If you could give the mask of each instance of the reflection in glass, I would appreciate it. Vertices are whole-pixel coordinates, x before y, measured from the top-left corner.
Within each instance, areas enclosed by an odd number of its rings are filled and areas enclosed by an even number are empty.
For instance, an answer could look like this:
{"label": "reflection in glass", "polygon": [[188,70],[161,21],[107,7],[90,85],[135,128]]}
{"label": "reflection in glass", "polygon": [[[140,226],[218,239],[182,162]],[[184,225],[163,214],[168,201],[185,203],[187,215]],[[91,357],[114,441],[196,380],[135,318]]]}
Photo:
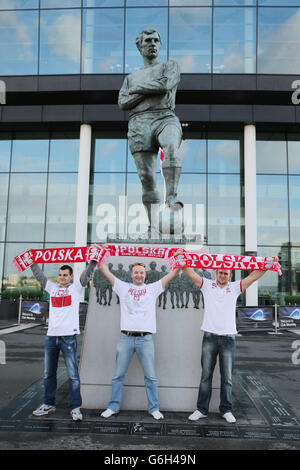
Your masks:
{"label": "reflection in glass", "polygon": [[257,176],[257,210],[258,232],[258,244],[267,245],[279,245],[289,240],[288,227],[288,212],[287,189],[287,176]]}
{"label": "reflection in glass", "polygon": [[177,155],[181,158],[182,166],[182,172],[206,172],[206,140],[194,139],[186,139],[182,141],[182,142]]}
{"label": "reflection in glass", "polygon": [[83,73],[123,73],[123,55],[124,23],[124,9],[90,9],[84,10],[83,19]]}
{"label": "reflection in glass", "polygon": [[256,8],[245,7],[241,8],[238,7],[234,8],[215,8],[214,15],[214,33],[213,56],[213,73],[255,73],[256,69]]}
{"label": "reflection in glass", "polygon": [[209,139],[208,142],[208,172],[229,173],[240,173],[240,140],[217,140]]}
{"label": "reflection in glass", "polygon": [[212,12],[212,8],[172,8],[170,11],[170,58],[175,59],[179,63],[182,73],[211,73],[211,34]]}
{"label": "reflection in glass", "polygon": [[43,8],[64,8],[81,7],[81,0],[41,0],[40,7]]}
{"label": "reflection in glass", "polygon": [[0,174],[0,239],[1,241],[5,239],[6,216],[7,210],[7,205],[8,185],[9,175],[7,174]]}
{"label": "reflection in glass", "polygon": [[300,69],[300,55],[299,57],[300,41],[299,33],[300,25],[300,8],[259,8],[258,13],[258,73],[287,74],[298,74]]}
{"label": "reflection in glass", "polygon": [[258,5],[261,6],[285,6],[283,7],[292,6],[300,6],[300,0],[258,0]]}
{"label": "reflection in glass", "polygon": [[46,242],[67,242],[72,243],[75,239],[76,204],[77,200],[77,174],[50,173],[48,183],[47,211],[46,226]]}
{"label": "reflection in glass", "polygon": [[81,14],[80,10],[68,10],[41,10],[40,52],[40,74],[73,74],[80,73],[80,58],[81,26]]}
{"label": "reflection in glass", "polygon": [[114,233],[119,232],[120,227],[119,226],[124,220],[125,214],[123,208],[125,192],[125,174],[110,173],[101,174],[96,172],[93,176],[93,180],[90,186],[89,222],[88,233],[89,242],[105,242],[106,240],[107,233]]}
{"label": "reflection in glass", "polygon": [[10,181],[8,209],[7,236],[7,241],[22,241],[35,242],[42,241],[44,237],[45,205],[46,197],[46,188],[47,174],[42,174],[17,173],[11,174]]}
{"label": "reflection in glass", "polygon": [[19,9],[34,9],[39,7],[39,0],[8,0],[10,1],[4,0],[0,0],[0,10]]}
{"label": "reflection in glass", "polygon": [[168,36],[167,32],[168,16],[168,8],[129,8],[126,13],[126,28],[125,51],[125,73],[131,73],[139,69],[143,64],[142,58],[136,46],[136,38],[141,30],[151,27],[155,27],[159,33],[161,38],[162,44],[159,55],[159,61],[162,62],[167,60],[167,42]]}
{"label": "reflection in glass", "polygon": [[25,287],[31,288],[32,287],[39,287],[40,285],[35,279],[30,268],[26,270],[19,274],[16,269],[11,262],[11,261],[15,256],[23,253],[29,248],[36,249],[43,248],[42,243],[30,243],[29,247],[27,243],[5,243],[5,257],[3,275],[3,288],[8,287],[20,288]]}
{"label": "reflection in glass", "polygon": [[2,11],[0,17],[0,51],[1,75],[24,75],[37,74],[38,60],[38,10],[33,11]]}
{"label": "reflection in glass", "polygon": [[184,7],[189,6],[211,6],[212,4],[212,0],[169,0],[169,6],[180,6]]}
{"label": "reflection in glass", "polygon": [[4,253],[4,243],[0,243],[0,292],[2,289],[2,281],[3,269]]}
{"label": "reflection in glass", "polygon": [[79,143],[79,139],[74,138],[74,139],[68,138],[70,139],[59,138],[58,133],[51,138],[50,144],[50,151],[49,172],[63,172],[61,171],[69,172],[78,172]]}
{"label": "reflection in glass", "polygon": [[0,140],[0,172],[8,172],[10,167],[10,162],[11,144],[11,140]]}
{"label": "reflection in glass", "polygon": [[241,214],[241,184],[240,175],[217,175],[208,175],[208,243],[225,245],[229,239],[232,244],[240,245],[243,243],[242,236],[242,232],[244,224],[244,219]]}
{"label": "reflection in glass", "polygon": [[19,139],[13,141],[12,146],[12,153],[11,172],[46,172],[48,167],[48,157],[49,141],[45,139],[46,140],[27,140]]}
{"label": "reflection in glass", "polygon": [[214,0],[214,6],[255,6],[256,4],[256,0]]}
{"label": "reflection in glass", "polygon": [[290,214],[290,225],[291,241],[300,245],[300,176],[290,176],[289,179]]}
{"label": "reflection in glass", "polygon": [[99,172],[114,171],[121,172],[126,170],[126,155],[127,139],[99,139],[95,138],[94,163],[94,171]]}
{"label": "reflection in glass", "polygon": [[127,0],[126,2],[126,6],[129,7],[134,7],[153,6],[168,6],[168,0]]}
{"label": "reflection in glass", "polygon": [[83,0],[83,7],[123,7],[124,5],[124,0]]}
{"label": "reflection in glass", "polygon": [[286,174],[287,172],[286,141],[268,141],[260,140],[262,141],[257,141],[256,146],[257,173],[277,173]]}
{"label": "reflection in glass", "polygon": [[284,296],[288,294],[290,287],[287,287],[287,281],[289,277],[290,262],[287,256],[287,248],[283,243],[283,245],[275,247],[262,246],[258,247],[258,256],[265,256],[269,257],[273,256],[277,256],[281,265],[282,276],[279,276],[275,273],[270,271],[266,272],[258,281],[258,291],[259,305],[273,305],[276,303],[280,305],[285,305]]}
{"label": "reflection in glass", "polygon": [[203,242],[206,235],[206,176],[202,174],[190,175],[192,174],[182,174],[180,179],[178,191],[179,197],[184,203],[183,215],[184,217],[184,228],[186,235],[201,235]]}
{"label": "reflection in glass", "polygon": [[289,141],[288,144],[288,161],[289,173],[292,174],[300,174],[300,157],[299,159],[300,151],[300,142],[298,141]]}

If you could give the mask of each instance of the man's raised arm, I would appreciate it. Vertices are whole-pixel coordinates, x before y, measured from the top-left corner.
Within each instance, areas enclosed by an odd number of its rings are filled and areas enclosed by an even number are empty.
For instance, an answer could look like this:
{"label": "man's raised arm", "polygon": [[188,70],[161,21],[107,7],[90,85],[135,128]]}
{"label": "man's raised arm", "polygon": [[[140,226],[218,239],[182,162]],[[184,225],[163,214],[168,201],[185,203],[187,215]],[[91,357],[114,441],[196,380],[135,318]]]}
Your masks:
{"label": "man's raised arm", "polygon": [[168,284],[178,275],[180,269],[176,269],[172,270],[166,275],[161,279],[161,281],[163,289],[165,289]]}
{"label": "man's raised arm", "polygon": [[110,271],[106,264],[104,264],[100,266],[98,264],[98,267],[100,271],[110,283],[113,287],[115,282],[115,277]]}
{"label": "man's raised arm", "polygon": [[194,269],[190,268],[183,268],[182,270],[185,275],[190,278],[197,287],[200,288],[202,287],[203,279],[200,275],[195,272]]}

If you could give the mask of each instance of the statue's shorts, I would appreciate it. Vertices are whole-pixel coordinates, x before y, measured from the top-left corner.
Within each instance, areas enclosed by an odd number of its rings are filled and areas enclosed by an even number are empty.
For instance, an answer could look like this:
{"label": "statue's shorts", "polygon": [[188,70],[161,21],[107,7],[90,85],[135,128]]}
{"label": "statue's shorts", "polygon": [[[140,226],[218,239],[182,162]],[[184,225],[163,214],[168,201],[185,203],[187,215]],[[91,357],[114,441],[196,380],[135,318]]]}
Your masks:
{"label": "statue's shorts", "polygon": [[182,136],[182,130],[180,122],[176,115],[171,111],[154,111],[137,114],[131,117],[128,124],[128,135],[130,150],[132,154],[139,152],[150,152],[157,153],[159,148],[158,140],[158,136],[167,125],[171,125],[177,127]]}

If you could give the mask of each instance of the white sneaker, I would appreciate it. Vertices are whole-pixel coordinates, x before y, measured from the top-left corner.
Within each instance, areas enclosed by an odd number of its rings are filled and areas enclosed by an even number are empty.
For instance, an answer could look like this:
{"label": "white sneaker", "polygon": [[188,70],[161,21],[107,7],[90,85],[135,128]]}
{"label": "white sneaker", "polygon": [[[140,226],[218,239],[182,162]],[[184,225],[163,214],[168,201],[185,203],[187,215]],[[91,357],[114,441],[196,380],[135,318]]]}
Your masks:
{"label": "white sneaker", "polygon": [[162,413],[158,410],[156,410],[150,414],[154,417],[154,419],[158,420],[163,419],[164,419],[164,417]]}
{"label": "white sneaker", "polygon": [[32,414],[36,416],[41,416],[50,414],[55,413],[56,409],[56,407],[51,405],[42,404],[41,406],[34,411],[33,412]]}
{"label": "white sneaker", "polygon": [[229,411],[222,415],[222,416],[228,423],[232,423],[231,424],[236,422],[236,419],[230,411]]}
{"label": "white sneaker", "polygon": [[82,421],[83,418],[80,408],[78,408],[80,407],[76,408],[72,410],[71,410],[70,414],[74,422],[75,421]]}
{"label": "white sneaker", "polygon": [[101,416],[105,418],[108,418],[112,416],[113,415],[119,413],[116,411],[114,411],[108,408],[103,412],[102,411]]}
{"label": "white sneaker", "polygon": [[196,421],[200,419],[205,418],[208,416],[203,414],[198,410],[196,410],[187,418],[192,421]]}

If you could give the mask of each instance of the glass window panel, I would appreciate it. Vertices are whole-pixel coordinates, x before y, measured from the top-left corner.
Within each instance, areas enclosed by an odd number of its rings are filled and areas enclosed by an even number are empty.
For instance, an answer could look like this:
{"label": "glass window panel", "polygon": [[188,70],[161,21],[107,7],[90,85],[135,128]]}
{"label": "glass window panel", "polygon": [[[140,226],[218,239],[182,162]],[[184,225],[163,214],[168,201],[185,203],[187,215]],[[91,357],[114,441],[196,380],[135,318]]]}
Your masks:
{"label": "glass window panel", "polygon": [[0,140],[0,172],[8,172],[10,167],[10,163],[11,145],[11,140]]}
{"label": "glass window panel", "polygon": [[291,6],[300,6],[300,0],[258,0],[258,5],[265,6],[282,6],[286,7]]}
{"label": "glass window panel", "polygon": [[34,11],[2,11],[0,17],[0,53],[1,75],[28,75],[37,73],[38,61],[38,10]]}
{"label": "glass window panel", "polygon": [[[147,231],[148,227],[148,220],[146,211],[142,202],[142,188],[140,180],[137,174],[128,174],[127,177],[127,228],[129,236],[134,236],[136,233],[143,234]],[[163,197],[163,185],[162,180],[157,174],[157,188],[160,194],[161,202]]]}
{"label": "glass window panel", "polygon": [[258,232],[258,244],[267,245],[279,245],[288,241],[289,237],[288,230],[288,213],[287,190],[287,176],[257,176],[257,210]]}
{"label": "glass window panel", "polygon": [[136,46],[136,38],[142,29],[146,29],[155,25],[155,29],[159,32],[161,38],[162,44],[159,55],[159,61],[163,62],[167,60],[167,41],[168,35],[167,31],[168,19],[168,8],[129,8],[126,13],[126,32],[125,55],[125,73],[131,73],[139,69],[143,64],[142,58]]}
{"label": "glass window panel", "polygon": [[83,0],[83,6],[86,7],[120,7],[124,6],[124,0]]}
{"label": "glass window panel", "polygon": [[208,141],[208,172],[227,173],[240,173],[240,140],[215,140],[210,138]]}
{"label": "glass window panel", "polygon": [[12,146],[12,153],[11,172],[46,172],[48,167],[48,156],[49,140],[25,140],[21,139],[19,140],[14,140]]}
{"label": "glass window panel", "polygon": [[300,58],[299,54],[300,44],[300,38],[299,34],[300,24],[300,10],[296,8],[259,8],[258,15],[258,73],[285,74],[298,74],[300,67]]}
{"label": "glass window panel", "polygon": [[169,6],[181,6],[185,7],[188,6],[211,6],[212,4],[212,0],[169,0]]}
{"label": "glass window panel", "polygon": [[46,242],[67,242],[72,243],[75,239],[76,204],[77,202],[77,174],[62,174],[56,173],[54,174],[49,174],[48,187],[47,208],[46,231]]}
{"label": "glass window panel", "polygon": [[287,172],[286,142],[284,140],[280,141],[270,141],[264,140],[261,136],[262,140],[256,142],[256,153],[257,169],[257,173],[277,173],[286,174]]}
{"label": "glass window panel", "polygon": [[90,188],[89,224],[89,242],[106,242],[106,237],[107,233],[114,233],[119,231],[119,217],[122,221],[122,216],[124,216],[124,212],[122,209],[122,200],[120,201],[119,197],[125,196],[125,174],[109,173],[103,174],[95,173]]}
{"label": "glass window panel", "polygon": [[274,247],[262,246],[258,247],[258,256],[277,256],[281,265],[282,276],[278,276],[276,273],[269,271],[264,274],[258,281],[258,291],[259,305],[274,304],[284,305],[285,303],[284,298],[288,293],[290,289],[289,285],[290,263],[286,254],[287,251],[283,244],[281,247]]}
{"label": "glass window panel", "polygon": [[44,237],[45,207],[46,195],[46,186],[47,174],[11,174],[10,181],[8,210],[7,241],[21,241],[34,242],[42,241]]}
{"label": "glass window panel", "polygon": [[126,171],[126,155],[127,139],[99,139],[95,138],[94,163],[94,172],[101,172],[112,171],[119,172]]}
{"label": "glass window panel", "polygon": [[124,9],[107,9],[90,9],[84,10],[83,17],[83,73],[123,73],[124,23]]}
{"label": "glass window panel", "polygon": [[0,292],[2,289],[2,282],[3,270],[4,254],[4,243],[0,243]]}
{"label": "glass window panel", "polygon": [[50,154],[49,171],[52,172],[78,172],[79,143],[79,138],[64,138],[63,139],[64,135],[54,134],[50,142]]}
{"label": "glass window panel", "polygon": [[214,5],[217,6],[255,6],[256,4],[256,0],[214,0]]}
{"label": "glass window panel", "polygon": [[172,8],[170,11],[170,57],[178,61],[182,73],[211,73],[211,34],[212,12],[212,8]]}
{"label": "glass window panel", "polygon": [[168,0],[127,0],[126,2],[126,6],[129,7],[133,7],[154,6],[168,6]]}
{"label": "glass window panel", "polygon": [[7,209],[7,205],[8,185],[9,175],[7,174],[0,174],[0,240],[4,240],[5,238],[6,217]]}
{"label": "glass window panel", "polygon": [[11,261],[15,256],[23,253],[29,248],[36,249],[43,248],[42,243],[36,243],[28,242],[26,243],[6,243],[5,248],[5,258],[3,276],[3,288],[10,287],[18,288],[27,287],[39,287],[40,285],[35,279],[30,268],[19,274],[16,269],[11,262]]}
{"label": "glass window panel", "polygon": [[41,0],[41,5],[40,3],[41,8],[64,8],[81,7],[81,0]]}
{"label": "glass window panel", "polygon": [[289,141],[288,144],[288,161],[289,173],[300,174],[300,142],[298,141]]}
{"label": "glass window panel", "polygon": [[4,10],[25,9],[34,9],[39,7],[39,0],[0,0],[0,10]]}
{"label": "glass window panel", "polygon": [[300,244],[300,176],[289,176],[289,187],[290,209],[290,222],[291,226],[290,228],[291,236],[291,242],[295,242]]}
{"label": "glass window panel", "polygon": [[241,199],[241,181],[239,175],[208,175],[208,243],[225,245],[229,239],[231,243],[241,245],[242,243],[242,232],[244,224],[244,220],[242,216]]}
{"label": "glass window panel", "polygon": [[213,56],[213,73],[255,73],[256,69],[256,8],[229,8],[220,8],[216,7],[214,11],[214,33]]}
{"label": "glass window panel", "polygon": [[184,205],[183,213],[184,217],[184,231],[187,236],[201,235],[203,242],[206,235],[206,216],[205,212],[206,204],[206,175],[200,174],[182,174],[179,182],[178,191],[179,199],[183,201]]}
{"label": "glass window panel", "polygon": [[41,17],[40,46],[40,74],[76,74],[80,72],[80,53],[81,31],[81,14],[80,10],[41,10]]}
{"label": "glass window panel", "polygon": [[206,172],[206,140],[194,139],[190,139],[186,138],[188,139],[183,140],[179,149],[178,155],[181,159],[182,165],[182,172]]}

